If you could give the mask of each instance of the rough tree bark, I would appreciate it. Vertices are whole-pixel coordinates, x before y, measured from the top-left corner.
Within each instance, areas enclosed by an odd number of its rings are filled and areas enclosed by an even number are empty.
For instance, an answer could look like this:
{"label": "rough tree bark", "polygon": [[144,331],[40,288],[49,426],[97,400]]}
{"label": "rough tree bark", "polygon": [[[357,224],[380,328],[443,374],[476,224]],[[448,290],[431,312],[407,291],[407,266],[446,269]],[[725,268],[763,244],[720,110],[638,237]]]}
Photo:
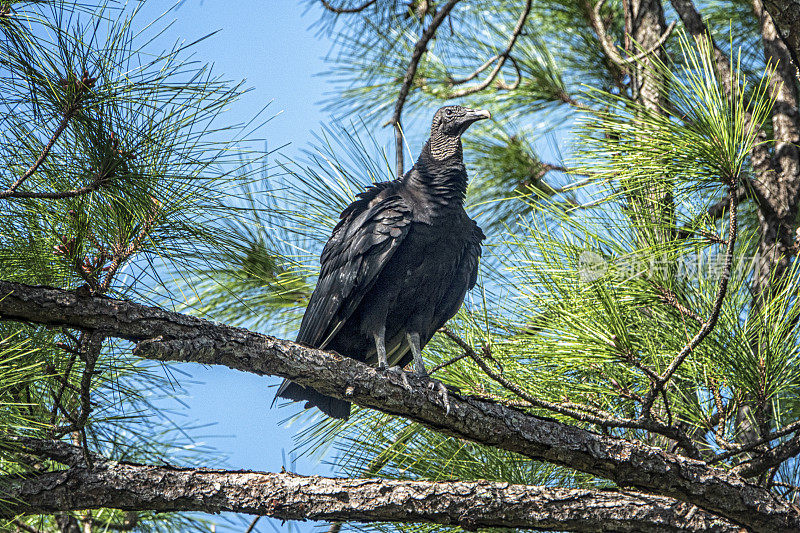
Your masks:
{"label": "rough tree bark", "polygon": [[0,509],[0,516],[12,517],[17,514],[50,514],[72,510],[111,508],[132,511],[146,509],[162,512],[186,511],[247,513],[287,520],[339,520],[351,522],[416,522],[457,525],[469,530],[481,527],[535,528],[587,532],[607,531],[630,532],[654,532],[707,531],[733,533],[743,530],[725,520],[674,499],[627,491],[550,488],[483,481],[469,482],[443,482],[329,478],[293,474],[168,467],[108,461],[95,457],[92,470],[84,467],[82,449],[63,443],[25,439],[24,445],[39,453],[45,448],[50,456],[73,466],[69,469],[22,478],[14,477],[5,479],[7,505]]}
{"label": "rough tree bark", "polygon": [[553,420],[539,417],[483,399],[450,395],[448,413],[438,393],[427,388],[425,379],[408,376],[413,389],[409,391],[397,373],[377,371],[352,359],[305,347],[295,343],[151,307],[104,297],[79,296],[75,292],[0,281],[0,319],[100,331],[105,335],[136,341],[135,354],[158,360],[220,364],[243,371],[280,376],[314,388],[323,393],[418,422],[444,434],[516,452],[531,458],[569,467],[613,481],[618,485],[685,501],[755,531],[800,531],[800,510],[766,490],[748,483],[738,476],[706,464],[639,443],[599,434]]}
{"label": "rough tree bark", "polygon": [[779,34],[787,47],[791,55],[796,69],[800,67],[800,25],[800,1],[796,0],[763,0],[764,6],[771,16],[775,25],[779,30]]}

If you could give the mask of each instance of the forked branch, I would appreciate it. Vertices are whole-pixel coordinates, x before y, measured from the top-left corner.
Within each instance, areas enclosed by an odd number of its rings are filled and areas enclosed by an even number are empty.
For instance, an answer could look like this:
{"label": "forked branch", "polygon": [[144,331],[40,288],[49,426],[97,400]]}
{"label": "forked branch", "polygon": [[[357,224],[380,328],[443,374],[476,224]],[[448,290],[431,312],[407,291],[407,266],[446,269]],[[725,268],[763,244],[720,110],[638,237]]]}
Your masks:
{"label": "forked branch", "polygon": [[485,89],[493,82],[504,66],[506,61],[510,59],[514,65],[517,71],[517,80],[514,86],[503,87],[507,90],[513,90],[519,84],[521,76],[519,68],[511,56],[512,51],[518,39],[524,28],[524,26],[532,7],[532,0],[527,0],[522,12],[512,32],[505,49],[489,59],[471,74],[465,78],[460,80],[453,80],[452,84],[457,85],[469,82],[494,63],[494,67],[483,81],[474,85],[462,88],[449,94],[447,98],[457,98],[473,94],[481,91]]}
{"label": "forked branch", "polygon": [[450,393],[448,414],[439,393],[427,387],[428,380],[410,374],[405,381],[395,372],[382,372],[351,359],[260,334],[126,301],[51,288],[37,287],[0,280],[0,319],[100,331],[107,336],[127,339],[137,343],[134,353],[150,359],[225,365],[242,371],[280,376],[313,388],[322,393],[417,422],[443,434],[511,451],[533,459],[573,468],[624,486],[685,501],[757,531],[782,532],[800,528],[800,511],[768,490],[747,483],[740,477],[696,460],[666,452],[643,443],[597,433],[484,400]]}
{"label": "forked branch", "polygon": [[676,26],[675,20],[670,24],[652,47],[635,55],[624,58],[621,56],[616,48],[613,40],[608,34],[602,19],[600,12],[606,0],[599,0],[593,8],[588,3],[586,11],[589,15],[590,21],[605,55],[616,65],[621,68],[626,68],[642,60],[657,51],[667,40]]}

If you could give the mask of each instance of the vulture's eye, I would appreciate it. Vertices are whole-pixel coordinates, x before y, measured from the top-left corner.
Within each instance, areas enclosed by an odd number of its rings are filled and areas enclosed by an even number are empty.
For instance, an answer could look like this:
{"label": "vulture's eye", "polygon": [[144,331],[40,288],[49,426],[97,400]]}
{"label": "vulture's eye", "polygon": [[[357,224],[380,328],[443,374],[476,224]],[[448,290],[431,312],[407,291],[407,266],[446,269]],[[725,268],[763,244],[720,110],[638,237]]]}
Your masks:
{"label": "vulture's eye", "polygon": [[453,110],[451,109],[447,109],[445,112],[445,116],[447,119],[451,119],[453,116]]}

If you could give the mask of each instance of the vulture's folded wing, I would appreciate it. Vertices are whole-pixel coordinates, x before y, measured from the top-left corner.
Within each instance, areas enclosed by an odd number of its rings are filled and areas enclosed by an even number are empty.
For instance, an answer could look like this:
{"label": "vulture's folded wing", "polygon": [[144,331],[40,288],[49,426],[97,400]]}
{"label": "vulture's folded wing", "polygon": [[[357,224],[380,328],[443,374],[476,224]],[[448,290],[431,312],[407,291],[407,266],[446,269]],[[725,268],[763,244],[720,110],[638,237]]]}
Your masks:
{"label": "vulture's folded wing", "polygon": [[411,222],[411,210],[400,196],[393,194],[391,182],[376,185],[359,196],[359,200],[350,205],[342,214],[342,218],[321,254],[321,269],[318,281],[302,321],[296,341],[323,349],[355,310],[402,242],[409,230]]}

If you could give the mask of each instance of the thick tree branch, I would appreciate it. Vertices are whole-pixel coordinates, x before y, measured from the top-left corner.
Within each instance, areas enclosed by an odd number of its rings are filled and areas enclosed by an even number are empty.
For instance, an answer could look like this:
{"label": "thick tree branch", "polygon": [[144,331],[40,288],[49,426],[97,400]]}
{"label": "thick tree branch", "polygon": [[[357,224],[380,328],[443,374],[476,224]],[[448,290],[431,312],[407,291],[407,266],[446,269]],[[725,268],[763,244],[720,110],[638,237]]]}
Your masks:
{"label": "thick tree branch", "polygon": [[763,5],[771,17],[778,30],[780,36],[790,53],[796,69],[800,67],[800,30],[800,1],[796,0],[784,1],[786,0],[763,0]]}
{"label": "thick tree branch", "polygon": [[67,511],[106,508],[168,512],[185,511],[246,513],[286,520],[339,520],[361,522],[418,522],[457,525],[472,530],[481,527],[527,528],[579,531],[661,532],[700,531],[736,532],[742,530],[723,519],[668,498],[634,492],[552,488],[483,481],[471,482],[441,482],[309,477],[288,473],[272,473],[150,466],[106,461],[91,469],[77,467],[30,477],[4,478],[5,498],[12,503],[1,508],[8,518],[17,514],[48,514]]}
{"label": "thick tree branch", "polygon": [[98,330],[104,334],[137,342],[135,354],[157,360],[219,364],[247,372],[280,376],[338,398],[415,421],[444,434],[516,452],[531,458],[569,467],[614,481],[618,485],[672,497],[693,504],[757,531],[800,531],[800,511],[766,490],[747,483],[742,478],[699,461],[671,454],[645,444],[598,434],[553,420],[539,417],[483,399],[450,395],[450,411],[447,415],[439,394],[427,388],[428,380],[410,374],[407,379],[413,386],[411,391],[397,372],[381,372],[351,359],[238,328],[220,325],[182,314],[104,297],[79,296],[70,291],[0,281],[0,318],[49,325],[65,325],[81,329]]}

